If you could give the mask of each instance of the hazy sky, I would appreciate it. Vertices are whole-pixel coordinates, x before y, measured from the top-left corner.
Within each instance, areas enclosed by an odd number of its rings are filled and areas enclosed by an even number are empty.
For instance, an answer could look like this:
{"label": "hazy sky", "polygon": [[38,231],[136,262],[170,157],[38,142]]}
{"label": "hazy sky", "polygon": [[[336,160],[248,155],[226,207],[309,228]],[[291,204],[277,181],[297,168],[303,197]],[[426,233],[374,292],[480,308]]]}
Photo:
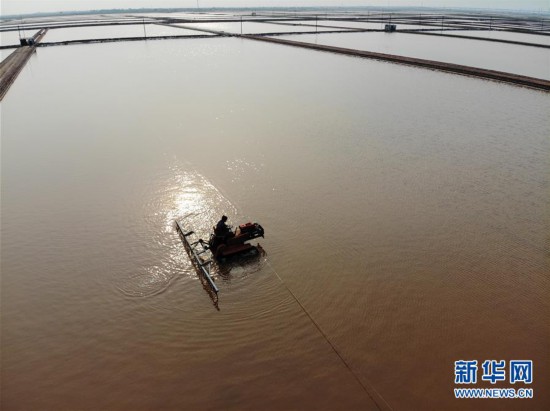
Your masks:
{"label": "hazy sky", "polygon": [[[411,6],[438,7],[462,7],[540,11],[550,12],[550,0],[297,0],[293,1],[289,0],[198,0],[199,7],[266,7],[279,6],[283,7],[314,6]],[[1,14],[5,15],[41,12],[108,9],[115,8],[140,8],[197,7],[197,0],[1,0]]]}

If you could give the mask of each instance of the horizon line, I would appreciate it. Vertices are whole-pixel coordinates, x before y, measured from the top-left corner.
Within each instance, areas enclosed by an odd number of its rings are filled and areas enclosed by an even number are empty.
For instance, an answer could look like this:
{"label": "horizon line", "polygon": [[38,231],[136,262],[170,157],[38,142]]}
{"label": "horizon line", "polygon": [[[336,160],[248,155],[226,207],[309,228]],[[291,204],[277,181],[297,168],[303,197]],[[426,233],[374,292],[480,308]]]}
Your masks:
{"label": "horizon line", "polygon": [[155,11],[164,10],[194,12],[201,11],[228,10],[332,10],[336,9],[343,10],[365,10],[369,9],[384,10],[436,10],[459,11],[506,12],[518,12],[526,14],[541,14],[550,15],[550,8],[537,10],[533,9],[507,8],[458,7],[430,6],[294,6],[268,6],[246,7],[221,7],[184,7],[180,8],[168,7],[121,8],[80,10],[55,11],[43,12],[19,13],[0,16],[0,20],[11,18],[20,18],[24,16],[43,16],[66,15],[72,15],[98,13],[141,12]]}

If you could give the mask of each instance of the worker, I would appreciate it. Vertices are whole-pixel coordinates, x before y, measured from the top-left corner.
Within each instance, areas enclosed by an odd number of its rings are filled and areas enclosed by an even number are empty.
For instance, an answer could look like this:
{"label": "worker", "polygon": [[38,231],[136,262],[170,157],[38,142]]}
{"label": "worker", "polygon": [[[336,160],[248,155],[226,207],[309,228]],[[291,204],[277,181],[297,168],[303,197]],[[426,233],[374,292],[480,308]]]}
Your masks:
{"label": "worker", "polygon": [[223,215],[221,219],[217,224],[215,228],[215,231],[216,235],[225,237],[230,232],[230,228],[226,225],[226,221],[228,220],[228,216]]}

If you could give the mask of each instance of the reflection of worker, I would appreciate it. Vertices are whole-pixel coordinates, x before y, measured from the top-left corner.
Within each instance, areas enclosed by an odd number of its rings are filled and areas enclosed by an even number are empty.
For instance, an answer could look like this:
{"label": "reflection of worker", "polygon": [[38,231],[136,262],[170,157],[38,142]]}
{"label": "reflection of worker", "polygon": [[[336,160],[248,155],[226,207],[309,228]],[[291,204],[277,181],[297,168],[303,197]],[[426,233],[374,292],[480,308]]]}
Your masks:
{"label": "reflection of worker", "polygon": [[226,235],[230,232],[230,228],[226,225],[226,222],[228,218],[227,216],[223,215],[221,219],[217,224],[215,230],[216,234],[221,236],[225,236]]}

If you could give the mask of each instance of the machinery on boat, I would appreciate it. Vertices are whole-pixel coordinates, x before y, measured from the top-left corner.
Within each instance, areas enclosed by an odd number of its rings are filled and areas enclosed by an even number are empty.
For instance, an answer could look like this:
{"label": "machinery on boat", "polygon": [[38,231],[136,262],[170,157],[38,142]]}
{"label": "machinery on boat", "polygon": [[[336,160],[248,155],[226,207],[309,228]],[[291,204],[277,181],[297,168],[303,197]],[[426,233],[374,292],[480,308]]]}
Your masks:
{"label": "machinery on boat", "polygon": [[[183,223],[176,220],[176,227],[196,267],[206,280],[213,291],[217,294],[219,290],[212,278],[211,273],[211,265],[215,260],[222,262],[231,257],[236,256],[251,256],[259,254],[259,246],[254,246],[246,242],[259,237],[264,237],[264,229],[260,224],[249,222],[238,226],[233,233],[230,229],[218,233],[214,226],[214,232],[211,234],[208,242],[198,237],[194,231],[185,229]],[[208,258],[209,253],[213,258]]]}
{"label": "machinery on boat", "polygon": [[247,241],[260,237],[264,237],[264,229],[260,224],[249,222],[238,226],[234,232],[229,231],[218,233],[214,227],[214,233],[211,234],[208,243],[208,247],[216,260],[221,260],[235,255],[250,254],[256,255],[259,252],[257,247],[247,243]]}

